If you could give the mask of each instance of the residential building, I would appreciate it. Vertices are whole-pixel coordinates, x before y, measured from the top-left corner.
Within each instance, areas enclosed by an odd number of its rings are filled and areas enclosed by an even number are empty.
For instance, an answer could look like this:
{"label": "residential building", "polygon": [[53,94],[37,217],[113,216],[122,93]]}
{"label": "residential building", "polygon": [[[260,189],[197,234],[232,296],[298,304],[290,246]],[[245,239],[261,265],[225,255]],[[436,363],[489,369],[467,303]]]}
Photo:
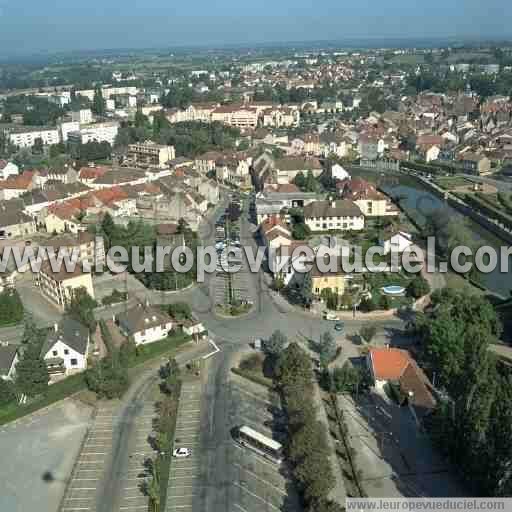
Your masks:
{"label": "residential building", "polygon": [[60,181],[61,183],[66,184],[75,183],[78,179],[78,172],[71,166],[66,165],[61,168],[51,168],[48,170],[47,179],[56,181]]}
{"label": "residential building", "polygon": [[19,171],[19,169],[17,165],[11,162],[9,162],[5,160],[0,160],[0,180],[5,180],[10,176],[14,176],[18,175]]}
{"label": "residential building", "polygon": [[290,208],[301,208],[317,199],[317,194],[310,192],[303,192],[293,184],[283,184],[285,185],[266,186],[265,189],[257,194],[255,202],[255,207],[257,219],[257,223],[259,224],[272,215],[280,215]]}
{"label": "residential building", "polygon": [[481,175],[490,173],[491,169],[491,163],[489,159],[484,155],[472,153],[464,153],[461,157],[461,161],[464,171],[470,174]]}
{"label": "residential building", "polygon": [[392,252],[397,253],[403,253],[407,249],[413,245],[413,239],[411,234],[403,231],[398,231],[392,235],[385,238],[380,242],[384,250],[384,254],[386,255]]}
{"label": "residential building", "polygon": [[353,201],[361,210],[365,217],[370,217],[393,216],[399,215],[399,210],[384,194],[377,190],[375,186],[360,178],[353,178],[338,182],[336,185],[339,196],[343,199]]}
{"label": "residential building", "polygon": [[258,125],[258,114],[257,109],[250,107],[226,105],[218,107],[211,112],[211,121],[218,121],[228,125],[234,126],[241,129],[254,128]]}
{"label": "residential building", "polygon": [[74,291],[80,288],[84,288],[91,297],[94,298],[94,292],[91,274],[83,271],[79,262],[73,265],[73,270],[67,271],[65,264],[62,264],[60,270],[56,271],[52,269],[50,261],[44,261],[41,265],[40,271],[34,275],[35,284],[39,287],[40,292],[49,300],[63,310],[70,301],[73,296]]}
{"label": "residential building", "polygon": [[[346,276],[341,267],[341,258],[331,256],[331,258],[325,257],[323,262],[319,261],[319,258],[315,258],[313,264],[311,271],[312,291],[316,298],[320,298],[324,290],[329,290],[339,296],[343,295],[345,291],[346,281]],[[325,268],[320,269],[319,266],[323,263],[325,264]]]}
{"label": "residential building", "polygon": [[60,141],[59,129],[51,127],[44,127],[12,126],[6,130],[8,134],[9,141],[16,146],[22,148],[30,148],[34,146],[36,140],[40,139],[44,145],[49,145],[58,144]]}
{"label": "residential building", "polygon": [[0,341],[0,378],[4,380],[13,380],[15,376],[16,372],[16,366],[19,360],[18,347],[7,342]]}
{"label": "residential building", "polygon": [[164,168],[168,166],[168,162],[176,158],[175,150],[173,146],[160,145],[150,141],[146,141],[142,143],[130,144],[128,147],[128,158],[134,165],[138,165],[144,167],[153,167]]}
{"label": "residential building", "polygon": [[76,132],[80,130],[80,122],[78,121],[64,121],[59,124],[59,129],[62,143],[63,142],[67,142],[68,140],[68,136],[70,132]]}
{"label": "residential building", "polygon": [[336,201],[316,201],[304,207],[304,216],[306,225],[314,232],[346,230],[363,230],[365,225],[364,216],[358,205],[352,201],[348,200],[338,200]]}
{"label": "residential building", "polygon": [[124,312],[117,315],[117,322],[121,331],[125,336],[133,338],[136,345],[148,344],[162,339],[168,336],[172,328],[172,319],[160,310],[147,305],[140,304]]}
{"label": "residential building", "polygon": [[282,184],[291,183],[299,173],[303,173],[305,176],[311,171],[316,178],[324,171],[320,162],[317,158],[286,157],[276,160],[274,165],[275,183]]}
{"label": "residential building", "polygon": [[408,404],[416,416],[420,418],[432,412],[436,405],[436,401],[432,393],[432,387],[427,377],[410,355],[408,351],[396,348],[388,347],[382,348],[371,348],[368,353],[367,358],[367,364],[373,381],[375,386],[380,392],[384,392],[384,385],[391,384],[397,386],[400,392],[407,400]]}
{"label": "residential building", "polygon": [[64,317],[60,323],[54,325],[53,330],[49,333],[41,351],[41,356],[46,363],[51,380],[55,380],[62,376],[66,376],[81,372],[87,369],[87,360],[89,355],[90,341],[90,334],[88,328],[72,318]]}
{"label": "residential building", "polygon": [[270,107],[272,108],[265,109],[262,114],[263,120],[263,126],[278,128],[289,127],[295,127],[299,126],[300,120],[300,111],[298,108],[290,107]]}
{"label": "residential building", "polygon": [[72,121],[81,125],[91,124],[93,121],[93,117],[91,109],[81,109],[78,111],[73,111],[71,114]]}
{"label": "residential building", "polygon": [[103,237],[95,235],[89,232],[80,232],[74,236],[70,234],[54,237],[46,241],[42,244],[46,247],[52,247],[57,252],[71,256],[75,253],[79,261],[83,263],[86,262],[93,267],[104,264],[106,260],[105,247]]}
{"label": "residential building", "polygon": [[15,205],[8,202],[0,203],[0,239],[6,239],[28,237],[36,232],[37,228],[34,219],[27,215],[19,208]]}
{"label": "residential building", "polygon": [[80,131],[68,132],[68,141],[74,143],[86,144],[89,142],[108,142],[112,147],[117,135],[119,126],[117,122],[104,122],[102,123],[98,123],[85,125],[81,125]]}

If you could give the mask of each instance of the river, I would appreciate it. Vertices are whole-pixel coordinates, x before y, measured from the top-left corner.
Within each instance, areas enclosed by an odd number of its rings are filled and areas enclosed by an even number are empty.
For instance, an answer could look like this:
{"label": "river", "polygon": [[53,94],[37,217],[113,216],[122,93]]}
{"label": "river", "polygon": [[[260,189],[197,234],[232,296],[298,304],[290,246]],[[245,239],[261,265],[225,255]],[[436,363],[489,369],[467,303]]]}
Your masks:
{"label": "river", "polygon": [[512,258],[509,257],[509,273],[500,272],[501,258],[499,249],[503,246],[509,247],[508,244],[472,220],[464,216],[426,188],[416,179],[402,175],[384,175],[377,176],[377,172],[354,170],[352,175],[357,175],[377,183],[382,190],[392,197],[400,197],[400,206],[417,224],[421,225],[425,223],[427,216],[443,210],[447,212],[451,218],[462,218],[473,235],[477,247],[486,245],[494,247],[498,255],[498,266],[490,273],[479,273],[477,280],[490,291],[509,298],[512,288]]}

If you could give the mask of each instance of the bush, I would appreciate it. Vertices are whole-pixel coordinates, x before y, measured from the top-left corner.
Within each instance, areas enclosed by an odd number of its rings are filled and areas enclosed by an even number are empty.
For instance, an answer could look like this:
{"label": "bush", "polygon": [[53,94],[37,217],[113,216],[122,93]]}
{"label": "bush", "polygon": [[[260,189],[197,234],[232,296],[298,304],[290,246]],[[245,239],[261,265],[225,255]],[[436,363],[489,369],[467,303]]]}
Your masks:
{"label": "bush", "polygon": [[23,320],[24,309],[17,291],[13,290],[6,290],[0,294],[0,326],[16,324]]}
{"label": "bush", "polygon": [[407,294],[415,299],[418,299],[430,293],[430,286],[427,280],[421,275],[417,275],[409,284],[407,287]]}
{"label": "bush", "polygon": [[0,407],[3,407],[16,400],[16,396],[13,383],[9,381],[0,378]]}
{"label": "bush", "polygon": [[263,362],[261,354],[253,354],[248,357],[244,359],[240,362],[239,368],[242,370],[251,371],[261,371]]}
{"label": "bush", "polygon": [[117,303],[126,301],[127,299],[127,293],[125,292],[121,292],[116,289],[114,289],[110,295],[105,297],[101,301],[103,305],[109,305]]}

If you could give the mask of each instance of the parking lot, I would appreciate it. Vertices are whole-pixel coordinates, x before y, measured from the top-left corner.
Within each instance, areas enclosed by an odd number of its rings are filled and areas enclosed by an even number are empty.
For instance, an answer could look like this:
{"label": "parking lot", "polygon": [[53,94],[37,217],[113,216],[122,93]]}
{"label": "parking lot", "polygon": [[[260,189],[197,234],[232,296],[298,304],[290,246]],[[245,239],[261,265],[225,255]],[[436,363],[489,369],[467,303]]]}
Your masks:
{"label": "parking lot", "polygon": [[70,479],[60,508],[60,512],[84,512],[96,510],[97,492],[103,480],[105,468],[112,447],[114,427],[119,409],[119,405],[115,403],[107,403],[99,405],[92,424],[85,438]]}
{"label": "parking lot", "polygon": [[356,465],[362,472],[362,484],[369,497],[428,497],[463,496],[463,491],[450,471],[448,463],[435,450],[426,434],[417,425],[407,407],[400,407],[385,400],[374,392],[367,396],[360,396],[356,402],[350,397],[340,395],[337,403],[343,412],[351,444],[356,455]]}
{"label": "parking lot", "polygon": [[[233,464],[232,494],[234,498],[231,510],[235,512],[258,512],[264,510],[292,511],[300,510],[297,494],[289,477],[285,462],[279,465],[268,460],[246,447],[241,446],[233,440],[230,447]],[[230,382],[230,402],[231,406],[230,415],[232,427],[248,426],[268,437],[283,443],[285,434],[283,419],[278,397],[262,387],[234,375]]]}
{"label": "parking lot", "polygon": [[[216,304],[223,306],[243,303],[252,303],[255,299],[251,296],[249,282],[249,271],[246,259],[240,246],[240,224],[239,211],[241,207],[240,199],[234,198],[222,216],[218,220],[215,227],[215,241],[217,253],[217,265],[216,272],[212,280],[213,294]],[[240,267],[239,271],[232,273],[226,270],[235,267]]]}
{"label": "parking lot", "polygon": [[119,477],[121,482],[118,509],[121,512],[134,512],[148,510],[149,502],[148,498],[144,491],[143,483],[150,475],[149,469],[146,463],[147,459],[155,459],[155,453],[149,441],[153,435],[152,421],[155,415],[154,410],[154,404],[149,400],[142,408],[134,421],[135,427],[132,433],[127,454],[127,462],[123,468]]}
{"label": "parking lot", "polygon": [[68,478],[70,474],[81,443],[89,426],[92,409],[69,399],[58,404],[13,423],[0,427],[0,447],[3,463],[0,467],[1,490],[0,495],[0,511],[15,512],[35,511],[42,512],[55,512],[62,498]]}
{"label": "parking lot", "polygon": [[201,381],[184,381],[181,390],[173,448],[183,447],[191,450],[191,456],[184,458],[172,458],[171,467],[168,486],[166,512],[177,511],[184,512],[198,510],[196,503],[200,499],[202,482],[200,478],[201,462],[201,456],[199,448],[199,438],[201,427]]}

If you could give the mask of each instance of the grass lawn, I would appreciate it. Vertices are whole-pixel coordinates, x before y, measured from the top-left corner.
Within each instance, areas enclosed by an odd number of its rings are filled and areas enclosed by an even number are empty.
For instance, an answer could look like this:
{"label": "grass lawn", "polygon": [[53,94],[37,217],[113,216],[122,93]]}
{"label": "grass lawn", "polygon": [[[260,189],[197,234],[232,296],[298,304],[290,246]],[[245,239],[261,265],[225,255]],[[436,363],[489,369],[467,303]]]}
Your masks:
{"label": "grass lawn", "polygon": [[434,182],[441,187],[445,189],[450,190],[455,188],[469,185],[470,181],[465,178],[456,176],[454,177],[440,177],[435,179]]}

